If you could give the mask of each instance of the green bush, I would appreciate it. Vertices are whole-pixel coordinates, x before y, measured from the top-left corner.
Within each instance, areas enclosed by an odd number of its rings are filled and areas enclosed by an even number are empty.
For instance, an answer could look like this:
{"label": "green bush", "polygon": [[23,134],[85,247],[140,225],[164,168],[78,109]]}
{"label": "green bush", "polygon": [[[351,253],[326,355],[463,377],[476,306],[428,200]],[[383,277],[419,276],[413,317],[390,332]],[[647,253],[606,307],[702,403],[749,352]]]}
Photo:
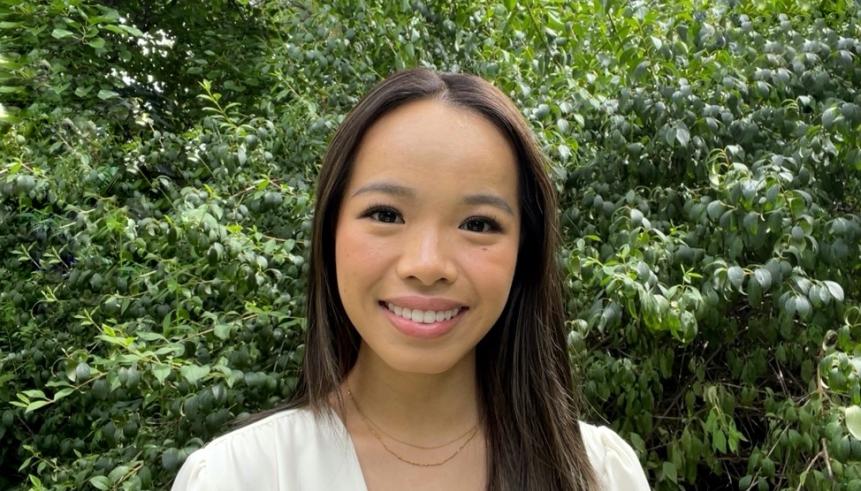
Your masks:
{"label": "green bush", "polygon": [[0,487],[22,489],[165,489],[185,457],[243,414],[272,406],[292,392],[302,354],[305,264],[314,175],[328,139],[344,114],[372,84],[397,68],[420,65],[479,73],[509,93],[533,125],[547,153],[563,204],[561,263],[567,273],[570,353],[588,401],[585,418],[609,423],[634,446],[656,489],[861,489],[861,221],[858,198],[861,194],[861,6],[849,0],[811,2],[708,0],[469,4],[418,0],[305,2],[196,1],[106,2],[71,0],[20,2],[0,1]]}

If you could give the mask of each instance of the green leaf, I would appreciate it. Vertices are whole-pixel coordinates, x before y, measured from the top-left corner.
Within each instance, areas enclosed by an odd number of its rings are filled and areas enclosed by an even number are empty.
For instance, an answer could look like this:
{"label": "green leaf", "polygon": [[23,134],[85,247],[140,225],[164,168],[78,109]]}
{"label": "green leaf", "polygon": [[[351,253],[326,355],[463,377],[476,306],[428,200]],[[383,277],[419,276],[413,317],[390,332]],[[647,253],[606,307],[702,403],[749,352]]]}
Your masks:
{"label": "green leaf", "polygon": [[130,467],[126,465],[120,465],[111,470],[108,477],[111,483],[115,483],[119,481],[122,477],[129,473]]}
{"label": "green leaf", "polygon": [[102,475],[92,477],[89,481],[91,485],[97,489],[105,491],[111,488],[111,483],[107,476]]}
{"label": "green leaf", "polygon": [[107,25],[101,26],[101,29],[106,30],[113,33],[123,35],[127,34],[127,31],[126,31],[119,26],[114,24],[109,24]]}
{"label": "green leaf", "polygon": [[810,313],[812,308],[810,303],[806,296],[802,295],[797,295],[795,298],[795,310],[801,318],[807,318]]}
{"label": "green leaf", "polygon": [[180,370],[181,373],[186,380],[193,385],[197,383],[200,379],[204,377],[210,373],[210,367],[207,365],[200,366],[196,365],[184,365]]}
{"label": "green leaf", "polygon": [[831,128],[835,120],[838,115],[838,111],[837,107],[832,107],[823,112],[821,120],[822,122],[822,126],[827,129]]}
{"label": "green leaf", "polygon": [[727,271],[728,278],[731,284],[736,288],[741,288],[744,280],[744,272],[742,268],[738,266],[731,266]]}
{"label": "green leaf", "polygon": [[645,453],[645,449],[646,449],[644,441],[640,435],[632,432],[628,436],[628,440],[631,445],[636,452],[640,452]]}
{"label": "green leaf", "polygon": [[712,438],[713,448],[721,453],[726,453],[726,438],[724,433],[720,430],[715,430],[712,434]]}
{"label": "green leaf", "polygon": [[677,127],[675,133],[675,137],[676,139],[682,147],[686,148],[690,140],[690,135],[689,130],[685,127]]}
{"label": "green leaf", "polygon": [[844,408],[845,416],[845,423],[848,430],[856,440],[861,440],[861,407],[854,405]]}
{"label": "green leaf", "polygon": [[99,99],[105,100],[117,97],[120,95],[117,92],[103,89],[99,91],[97,95]]}
{"label": "green leaf", "polygon": [[748,300],[750,305],[754,307],[758,307],[761,301],[762,293],[762,288],[758,281],[753,281],[748,283],[747,290]]}
{"label": "green leaf", "polygon": [[665,134],[665,140],[669,146],[673,147],[676,140],[676,128],[674,127],[670,127],[672,128],[668,128]]}
{"label": "green leaf", "polygon": [[105,23],[116,23],[119,19],[119,13],[115,10],[111,9],[104,15],[96,16],[88,19],[88,24],[93,25]]}
{"label": "green leaf", "polygon": [[227,340],[229,337],[231,329],[231,325],[229,324],[220,323],[215,325],[214,329],[214,333],[216,337],[223,340]]}
{"label": "green leaf", "polygon": [[161,365],[163,366],[153,367],[151,370],[153,374],[159,382],[160,384],[164,384],[165,380],[169,375],[171,371],[170,366],[166,365]]}
{"label": "green leaf", "polygon": [[30,399],[48,399],[44,392],[40,390],[26,390],[21,392],[28,397]]}
{"label": "green leaf", "polygon": [[813,297],[814,287],[819,303],[824,305],[829,303],[833,297],[832,296],[827,286],[819,286],[813,285],[810,290],[811,300],[813,300]]}
{"label": "green leaf", "polygon": [[62,389],[54,394],[53,401],[57,401],[64,398],[73,393],[74,393],[75,389],[70,387],[69,387]]}
{"label": "green leaf", "polygon": [[133,26],[125,25],[124,24],[119,26],[122,30],[131,35],[135,37],[143,37],[144,33],[137,28]]}
{"label": "green leaf", "polygon": [[56,38],[57,39],[61,39],[74,36],[74,33],[65,29],[57,28],[52,31],[52,37]]}
{"label": "green leaf", "polygon": [[716,199],[711,201],[707,206],[707,211],[709,218],[713,221],[717,221],[723,213],[725,209],[724,205],[721,201]]}
{"label": "green leaf", "polygon": [[839,302],[842,302],[844,299],[844,292],[840,284],[832,281],[824,281],[824,283],[832,297]]}
{"label": "green leaf", "polygon": [[160,340],[164,341],[165,337],[161,334],[150,331],[138,331],[135,333],[138,338],[142,340],[151,342]]}
{"label": "green leaf", "polygon": [[557,147],[557,148],[560,158],[563,162],[567,162],[570,158],[571,154],[571,152],[570,148],[566,145],[562,144]]}
{"label": "green leaf", "polygon": [[171,310],[162,320],[162,331],[165,335],[169,335],[170,331],[172,330],[172,326],[171,322],[172,322],[173,313]]}
{"label": "green leaf", "polygon": [[630,212],[630,216],[632,223],[635,227],[641,225],[644,219],[643,213],[638,209],[632,208]]}
{"label": "green leaf", "polygon": [[95,49],[100,49],[104,48],[105,45],[105,41],[102,37],[98,37],[87,43],[90,46]]}
{"label": "green leaf", "polygon": [[53,401],[41,400],[39,401],[35,401],[28,404],[25,410],[25,413],[29,413],[35,410],[45,406],[49,404]]}
{"label": "green leaf", "polygon": [[769,270],[765,268],[759,268],[754,271],[754,277],[757,282],[763,291],[767,291],[770,287],[772,283],[772,276]]}
{"label": "green leaf", "polygon": [[674,483],[677,483],[677,470],[675,465],[671,462],[664,462],[662,466],[662,473],[664,478],[669,480]]}

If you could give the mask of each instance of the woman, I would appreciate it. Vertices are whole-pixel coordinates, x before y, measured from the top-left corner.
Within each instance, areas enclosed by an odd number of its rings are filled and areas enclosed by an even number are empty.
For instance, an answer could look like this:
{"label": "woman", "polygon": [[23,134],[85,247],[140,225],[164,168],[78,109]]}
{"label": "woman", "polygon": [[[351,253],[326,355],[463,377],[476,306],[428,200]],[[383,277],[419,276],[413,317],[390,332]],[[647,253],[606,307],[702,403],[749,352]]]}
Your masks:
{"label": "woman", "polygon": [[341,124],[329,148],[319,176],[312,242],[305,359],[297,393],[291,403],[219,438],[189,457],[176,479],[173,489],[326,490],[396,489],[531,490],[649,489],[633,450],[610,430],[579,423],[566,347],[559,272],[554,261],[557,240],[556,203],[541,154],[522,116],[503,93],[478,77],[416,69],[394,74],[371,90]]}

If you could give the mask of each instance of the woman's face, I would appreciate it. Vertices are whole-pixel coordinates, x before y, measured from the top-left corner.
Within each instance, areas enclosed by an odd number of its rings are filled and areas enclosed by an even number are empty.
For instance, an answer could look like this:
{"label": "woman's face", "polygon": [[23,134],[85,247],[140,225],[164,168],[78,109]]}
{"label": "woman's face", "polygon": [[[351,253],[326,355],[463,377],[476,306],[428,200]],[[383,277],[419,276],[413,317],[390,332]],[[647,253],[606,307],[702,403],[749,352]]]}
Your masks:
{"label": "woman's face", "polygon": [[494,125],[476,113],[436,100],[420,100],[401,106],[377,121],[366,133],[358,149],[337,221],[335,257],[339,293],[347,314],[362,338],[365,350],[389,366],[403,372],[431,374],[445,372],[467,356],[498,319],[509,295],[517,258],[520,229],[516,157],[508,141]]}

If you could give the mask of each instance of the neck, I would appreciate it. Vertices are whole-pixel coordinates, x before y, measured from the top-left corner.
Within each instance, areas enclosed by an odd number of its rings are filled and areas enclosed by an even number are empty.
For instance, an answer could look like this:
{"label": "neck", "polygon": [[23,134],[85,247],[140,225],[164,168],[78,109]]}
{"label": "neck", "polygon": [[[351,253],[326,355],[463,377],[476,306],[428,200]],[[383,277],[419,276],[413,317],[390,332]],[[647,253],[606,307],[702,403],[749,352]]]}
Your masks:
{"label": "neck", "polygon": [[386,432],[416,444],[433,445],[462,434],[477,424],[479,413],[478,408],[474,350],[446,372],[435,374],[408,373],[396,370],[379,359],[363,342],[355,365],[347,377],[345,389],[349,388],[365,416]]}

